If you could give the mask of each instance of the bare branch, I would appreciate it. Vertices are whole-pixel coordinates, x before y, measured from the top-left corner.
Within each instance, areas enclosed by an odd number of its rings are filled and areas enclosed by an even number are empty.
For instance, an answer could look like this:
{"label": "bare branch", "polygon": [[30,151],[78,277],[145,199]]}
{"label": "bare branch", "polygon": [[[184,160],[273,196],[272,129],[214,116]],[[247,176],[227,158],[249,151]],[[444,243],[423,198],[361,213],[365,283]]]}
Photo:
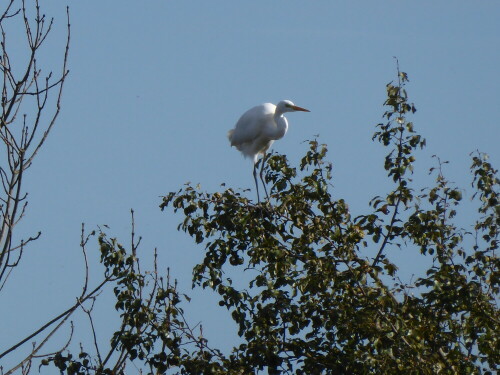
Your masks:
{"label": "bare branch", "polygon": [[51,120],[41,139],[32,154],[28,159],[26,163],[26,167],[30,166],[35,156],[45,141],[52,128],[53,127],[58,116],[61,108],[61,103],[63,88],[66,76],[69,72],[67,65],[69,50],[70,39],[71,35],[70,30],[70,24],[69,7],[67,7],[67,38],[64,57],[63,61],[62,78],[61,77],[59,88],[56,105],[56,111]]}

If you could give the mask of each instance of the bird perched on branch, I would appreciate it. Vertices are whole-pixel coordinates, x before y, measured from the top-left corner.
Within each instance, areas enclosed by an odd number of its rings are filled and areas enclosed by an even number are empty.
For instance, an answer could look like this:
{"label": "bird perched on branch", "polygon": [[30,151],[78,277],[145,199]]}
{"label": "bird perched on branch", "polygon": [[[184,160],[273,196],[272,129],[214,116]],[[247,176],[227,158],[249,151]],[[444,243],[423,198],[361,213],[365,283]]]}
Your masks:
{"label": "bird perched on branch", "polygon": [[263,179],[263,169],[267,154],[266,153],[275,140],[283,138],[288,129],[288,122],[283,113],[297,111],[310,112],[309,110],[295,105],[289,100],[283,100],[276,105],[269,103],[265,103],[254,107],[245,112],[240,118],[236,124],[234,129],[229,130],[228,135],[231,146],[235,146],[246,157],[252,158],[254,163],[253,172],[256,188],[258,201],[260,202],[259,191],[257,179],[257,165],[260,155],[262,157],[259,176],[264,188],[267,198],[269,198],[266,186]]}

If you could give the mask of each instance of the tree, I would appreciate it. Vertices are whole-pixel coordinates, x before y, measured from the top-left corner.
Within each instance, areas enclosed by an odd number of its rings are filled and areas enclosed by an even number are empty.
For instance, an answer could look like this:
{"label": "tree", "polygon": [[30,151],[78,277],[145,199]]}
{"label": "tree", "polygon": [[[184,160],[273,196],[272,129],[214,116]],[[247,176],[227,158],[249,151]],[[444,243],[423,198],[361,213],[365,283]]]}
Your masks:
{"label": "tree", "polygon": [[[500,358],[498,295],[499,288],[498,229],[500,221],[499,180],[486,155],[476,152],[472,158],[473,187],[480,217],[468,231],[461,230],[453,222],[463,193],[444,178],[441,161],[431,171],[436,177],[436,185],[417,193],[411,178],[417,148],[425,147],[425,141],[408,118],[417,109],[409,102],[405,86],[409,77],[398,69],[397,81],[387,84],[385,123],[378,124],[373,139],[389,149],[383,165],[395,187],[386,195],[373,197],[368,214],[352,217],[344,199],[333,199],[331,183],[332,165],[325,161],[327,147],[313,140],[298,169],[290,165],[285,155],[274,155],[269,159],[266,177],[272,188],[272,201],[256,205],[239,193],[229,189],[222,193],[204,193],[190,186],[165,196],[162,208],[171,207],[185,215],[181,228],[206,248],[203,262],[194,268],[194,284],[220,293],[220,305],[226,307],[237,324],[244,343],[235,348],[229,359],[223,361],[224,373],[254,373],[268,368],[269,374],[352,374],[381,373],[385,374],[478,373],[490,374],[497,369]],[[397,264],[391,261],[390,248],[395,246],[420,253],[430,259],[431,266],[414,281],[400,281]],[[232,280],[224,275],[228,268],[238,269],[244,277],[240,280]],[[367,250],[377,248],[377,256],[370,261]]]}
{"label": "tree", "polygon": [[[81,244],[85,274],[81,294],[69,306],[27,337],[17,342],[2,342],[0,361],[29,347],[15,366],[0,369],[1,374],[30,373],[34,364],[66,374],[102,375],[142,372],[156,374],[255,374],[363,374],[368,373],[399,374],[461,373],[490,374],[497,369],[500,358],[498,294],[499,290],[498,229],[500,221],[499,180],[485,153],[472,153],[472,187],[479,217],[466,231],[456,225],[457,208],[462,200],[462,190],[446,180],[440,159],[431,171],[437,179],[434,185],[419,192],[412,178],[417,149],[425,146],[425,141],[409,118],[416,110],[405,91],[409,76],[397,68],[397,80],[388,84],[384,123],[377,125],[373,139],[388,149],[383,165],[394,187],[385,195],[373,197],[365,214],[353,216],[345,199],[334,199],[332,183],[333,166],[327,162],[327,146],[313,138],[299,166],[292,166],[285,155],[272,154],[265,169],[267,182],[271,187],[271,201],[256,204],[239,191],[204,192],[189,185],[164,197],[160,207],[184,214],[180,227],[205,249],[203,261],[194,267],[193,286],[215,290],[220,296],[219,306],[225,307],[237,326],[242,343],[226,354],[210,346],[200,325],[192,325],[184,317],[184,304],[190,298],[180,293],[168,270],[163,276],[155,261],[152,271],[143,270],[139,258],[140,237],[136,238],[133,211],[130,244],[128,248],[99,228],[88,233],[82,225]],[[31,9],[10,0],[1,15],[3,88],[0,130],[6,157],[0,171],[3,187],[0,240],[0,291],[20,262],[26,245],[38,238],[36,234],[18,244],[12,243],[12,232],[26,210],[22,179],[47,137],[59,113],[63,85],[68,73],[66,66],[70,36],[68,13],[68,36],[62,59],[62,72],[55,80],[50,72],[43,76],[36,57],[53,25],[42,14],[37,1]],[[117,331],[106,341],[96,339],[94,304],[103,288],[112,288],[118,320]],[[422,254],[431,265],[413,280],[404,280],[391,254],[394,247]],[[26,34],[28,59],[20,77],[10,58],[7,28],[17,21]],[[77,311],[87,318],[91,342],[75,347],[71,319]],[[89,281],[89,242],[96,235],[103,275],[95,285]],[[68,340],[52,353],[42,351],[55,332],[69,326]],[[233,280],[226,276],[229,268],[243,276]]]}
{"label": "tree", "polygon": [[[21,260],[25,246],[36,239],[41,234],[35,234],[18,244],[13,242],[13,232],[16,225],[23,217],[27,203],[22,184],[24,174],[29,169],[55,123],[60,110],[62,90],[68,71],[66,67],[69,47],[69,17],[68,21],[68,37],[66,47],[62,56],[62,70],[59,76],[53,77],[53,72],[44,72],[37,59],[38,54],[51,30],[53,22],[40,13],[38,3],[36,3],[34,17],[30,16],[23,0],[20,8],[15,8],[13,0],[6,4],[0,16],[1,43],[0,70],[2,74],[2,112],[0,116],[0,134],[2,149],[5,156],[0,167],[0,176],[2,183],[0,214],[1,225],[0,230],[0,286],[5,285],[10,273]],[[10,43],[6,30],[17,27],[23,27],[26,38],[25,52],[26,58],[24,62],[16,54],[17,60],[12,59],[11,49],[21,49],[20,45]],[[55,90],[55,99],[50,95]]]}
{"label": "tree", "polygon": [[[167,347],[175,361],[180,346],[186,341],[195,343],[202,348],[204,341],[184,321],[181,309],[176,306],[182,301],[168,275],[165,279],[154,273],[142,272],[136,253],[137,247],[132,229],[132,247],[129,253],[114,238],[109,238],[100,230],[87,233],[82,225],[80,246],[83,258],[84,278],[80,295],[76,296],[76,301],[68,303],[68,308],[52,317],[44,324],[20,340],[2,337],[0,349],[0,373],[6,375],[16,373],[31,373],[33,361],[38,361],[43,365],[53,364],[62,371],[70,373],[119,373],[123,371],[127,362],[137,358],[161,369],[167,368],[162,358]],[[0,166],[0,179],[2,183],[0,203],[0,292],[21,262],[27,245],[39,238],[39,232],[18,243],[13,242],[15,227],[26,213],[27,197],[22,183],[23,179],[49,135],[60,113],[63,88],[69,72],[67,68],[70,38],[69,11],[67,7],[67,38],[61,57],[61,71],[58,75],[42,66],[39,57],[51,32],[54,20],[46,17],[37,0],[28,4],[23,0],[9,0],[3,7],[0,17],[1,42],[0,70],[2,74],[2,112],[0,116],[0,134],[2,149],[5,155]],[[113,287],[117,299],[116,308],[121,315],[122,324],[112,338],[109,347],[101,350],[97,342],[93,321],[93,307],[97,297],[105,287]],[[94,338],[94,357],[81,351],[74,361],[69,349],[73,338],[73,324],[69,319],[78,311],[87,316],[90,324],[90,333]],[[90,286],[87,242],[97,234],[103,267],[103,279]],[[69,325],[68,340],[60,344],[60,349],[53,353],[43,351],[56,332]],[[12,33],[25,36],[25,44],[11,43],[9,37]],[[160,347],[158,354],[151,353],[153,342],[162,339],[165,346]],[[4,367],[5,360],[15,355],[15,365]],[[194,354],[191,361],[197,360]]]}
{"label": "tree", "polygon": [[[53,19],[48,19],[41,11],[37,0],[32,6],[26,6],[25,1],[11,0],[2,5],[0,16],[1,44],[0,68],[2,80],[1,88],[2,92],[0,124],[1,151],[4,155],[0,165],[0,178],[2,185],[0,193],[0,291],[4,288],[10,276],[20,263],[25,252],[27,245],[39,238],[40,233],[35,233],[18,243],[14,242],[14,234],[16,226],[26,213],[27,203],[27,194],[24,190],[23,181],[25,175],[30,168],[52,129],[60,112],[63,87],[68,74],[67,66],[70,36],[69,13],[67,27],[67,40],[62,52],[60,73],[55,74],[40,63],[39,56],[52,29]],[[7,343],[4,337],[0,351],[0,360],[7,355],[35,336],[43,337],[18,364],[11,369],[2,368],[2,373],[9,374],[20,368],[24,372],[29,371],[32,358],[37,355],[46,342],[55,331],[51,325],[68,316],[68,312],[35,332],[26,339],[16,343]],[[9,38],[12,32],[25,36],[23,44]]]}

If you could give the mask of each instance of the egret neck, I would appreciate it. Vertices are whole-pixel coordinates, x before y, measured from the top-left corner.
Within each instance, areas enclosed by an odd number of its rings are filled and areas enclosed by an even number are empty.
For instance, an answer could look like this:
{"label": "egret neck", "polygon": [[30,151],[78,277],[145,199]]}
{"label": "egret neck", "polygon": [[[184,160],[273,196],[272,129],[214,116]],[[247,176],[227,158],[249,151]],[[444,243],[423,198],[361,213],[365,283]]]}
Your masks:
{"label": "egret neck", "polygon": [[274,140],[278,140],[284,137],[288,129],[288,124],[287,120],[282,113],[286,112],[282,109],[284,108],[276,107],[276,110],[274,116],[274,120],[276,124],[276,128],[274,129],[273,130],[272,134],[269,134],[270,138]]}

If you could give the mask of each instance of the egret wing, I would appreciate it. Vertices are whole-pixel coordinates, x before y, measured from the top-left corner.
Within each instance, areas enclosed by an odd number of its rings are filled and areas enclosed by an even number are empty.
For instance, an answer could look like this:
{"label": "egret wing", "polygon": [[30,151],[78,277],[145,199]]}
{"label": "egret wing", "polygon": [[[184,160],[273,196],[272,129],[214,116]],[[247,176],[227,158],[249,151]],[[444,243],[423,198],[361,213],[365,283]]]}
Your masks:
{"label": "egret wing", "polygon": [[236,125],[235,128],[229,131],[228,136],[232,146],[236,146],[252,142],[259,138],[263,133],[267,125],[270,126],[274,123],[273,117],[275,109],[274,105],[270,103],[266,103],[250,109],[241,116]]}

